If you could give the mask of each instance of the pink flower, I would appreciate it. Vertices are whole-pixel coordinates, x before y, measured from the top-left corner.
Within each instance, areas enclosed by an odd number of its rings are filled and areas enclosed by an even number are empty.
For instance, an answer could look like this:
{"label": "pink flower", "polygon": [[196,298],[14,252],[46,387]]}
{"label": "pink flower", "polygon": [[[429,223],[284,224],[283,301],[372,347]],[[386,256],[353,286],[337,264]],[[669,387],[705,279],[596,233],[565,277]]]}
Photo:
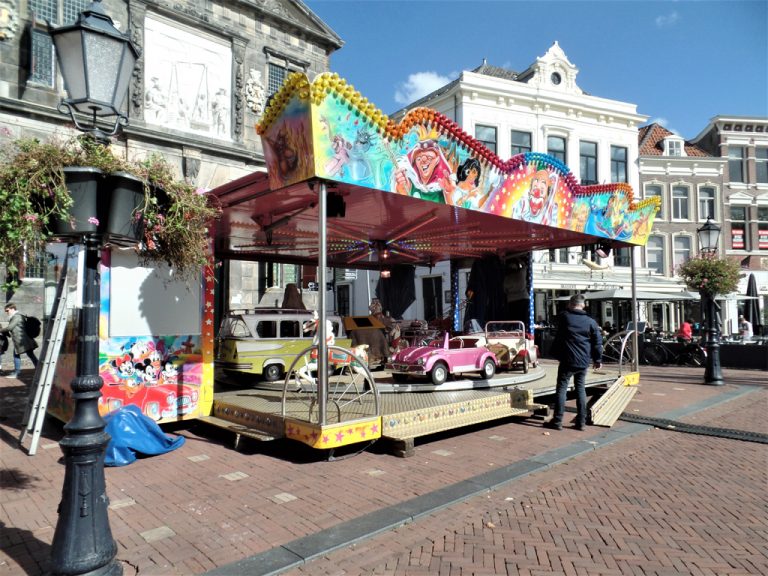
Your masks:
{"label": "pink flower", "polygon": [[38,218],[36,214],[27,214],[23,217],[28,221],[33,222],[37,222]]}
{"label": "pink flower", "polygon": [[197,188],[196,190],[196,194],[201,195],[206,194],[208,191],[208,189],[204,188]]}
{"label": "pink flower", "polygon": [[95,217],[92,216],[88,218],[88,222],[91,224],[98,226],[99,224],[99,220]]}

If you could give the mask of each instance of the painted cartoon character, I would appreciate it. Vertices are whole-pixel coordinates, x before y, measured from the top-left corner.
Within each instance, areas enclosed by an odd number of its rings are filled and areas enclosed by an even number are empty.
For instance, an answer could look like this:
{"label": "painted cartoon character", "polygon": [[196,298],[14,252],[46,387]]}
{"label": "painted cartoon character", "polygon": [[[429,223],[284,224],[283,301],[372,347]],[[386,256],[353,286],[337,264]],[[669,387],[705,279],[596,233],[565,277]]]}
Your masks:
{"label": "painted cartoon character", "polygon": [[551,174],[546,170],[535,171],[531,180],[530,186],[525,195],[515,206],[513,213],[514,218],[521,219],[531,223],[548,224],[557,222],[557,205],[555,200],[558,178],[557,174]]}
{"label": "painted cartoon character", "polygon": [[160,373],[160,369],[159,365],[154,365],[148,360],[146,360],[143,365],[144,379],[146,385],[157,385]]}
{"label": "painted cartoon character", "polygon": [[468,158],[459,167],[456,174],[457,180],[457,184],[453,192],[450,196],[450,201],[451,205],[478,210],[482,207],[488,195],[483,195],[479,186],[480,178],[482,171],[480,162],[474,158]]}
{"label": "painted cartoon character", "polygon": [[286,127],[282,125],[274,139],[267,137],[266,140],[271,147],[277,160],[277,166],[279,174],[284,177],[294,171],[298,165],[298,155],[294,146],[291,142]]}
{"label": "painted cartoon character", "polygon": [[125,354],[116,358],[110,363],[119,379],[124,380],[128,380],[135,381],[135,367],[131,357],[129,354]]}
{"label": "painted cartoon character", "polygon": [[325,166],[325,170],[329,176],[334,176],[337,174],[344,178],[345,166],[349,163],[350,157],[350,150],[353,146],[340,134],[334,134],[331,145],[334,153],[333,157]]}
{"label": "painted cartoon character", "polygon": [[603,213],[603,217],[597,220],[596,225],[601,234],[614,239],[625,239],[631,234],[624,217],[626,209],[628,208],[628,200],[625,195],[619,191],[615,191],[609,198]]}
{"label": "painted cartoon character", "polygon": [[178,368],[171,358],[165,360],[162,372],[162,379],[165,384],[178,384]]}
{"label": "painted cartoon character", "polygon": [[397,167],[394,173],[394,189],[400,194],[407,195],[439,203],[446,203],[446,198],[452,195],[455,185],[451,179],[451,171],[450,166],[436,140],[429,139],[421,141],[405,156],[398,158]]}

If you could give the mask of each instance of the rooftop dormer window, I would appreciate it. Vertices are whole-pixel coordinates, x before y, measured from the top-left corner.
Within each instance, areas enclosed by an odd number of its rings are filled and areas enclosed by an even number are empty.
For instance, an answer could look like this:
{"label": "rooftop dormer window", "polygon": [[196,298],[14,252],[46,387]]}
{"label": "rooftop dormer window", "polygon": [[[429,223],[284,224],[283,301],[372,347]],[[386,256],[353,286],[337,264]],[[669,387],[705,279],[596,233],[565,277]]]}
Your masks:
{"label": "rooftop dormer window", "polygon": [[664,139],[664,154],[667,156],[674,156],[679,157],[684,156],[684,144],[682,138],[673,138],[672,137]]}

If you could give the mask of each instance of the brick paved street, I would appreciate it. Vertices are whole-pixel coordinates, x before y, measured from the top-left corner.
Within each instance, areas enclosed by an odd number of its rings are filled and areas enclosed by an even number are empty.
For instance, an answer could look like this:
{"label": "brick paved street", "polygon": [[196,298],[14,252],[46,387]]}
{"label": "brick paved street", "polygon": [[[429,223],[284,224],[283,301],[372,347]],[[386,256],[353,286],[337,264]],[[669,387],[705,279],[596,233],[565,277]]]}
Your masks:
{"label": "brick paved street", "polygon": [[[234,575],[230,563],[286,550],[291,544],[318,534],[321,549],[324,536],[394,506],[434,499],[435,491],[559,451],[582,447],[590,451],[520,478],[491,491],[426,514],[408,524],[317,557],[285,574],[768,574],[767,451],[764,444],[648,429],[606,445],[604,437],[641,426],[620,421],[611,429],[592,427],[582,433],[567,429],[549,434],[534,420],[508,419],[418,441],[415,456],[403,460],[387,454],[382,442],[356,456],[327,462],[324,455],[292,442],[247,443],[241,453],[232,449],[232,437],[202,425],[186,424],[166,429],[186,437],[186,445],[173,452],[106,471],[111,527],[126,574],[198,574],[217,569]],[[64,473],[59,446],[60,425],[48,425],[37,454],[31,457],[15,447],[26,388],[17,380],[0,379],[0,555],[0,574],[43,574],[47,564]],[[768,376],[764,372],[725,370],[726,386],[702,386],[702,369],[643,368],[640,389],[626,412],[649,416],[685,414],[688,407],[706,404],[707,408],[679,417],[687,422],[768,433],[765,416],[768,405]],[[267,566],[243,574],[269,573]]]}

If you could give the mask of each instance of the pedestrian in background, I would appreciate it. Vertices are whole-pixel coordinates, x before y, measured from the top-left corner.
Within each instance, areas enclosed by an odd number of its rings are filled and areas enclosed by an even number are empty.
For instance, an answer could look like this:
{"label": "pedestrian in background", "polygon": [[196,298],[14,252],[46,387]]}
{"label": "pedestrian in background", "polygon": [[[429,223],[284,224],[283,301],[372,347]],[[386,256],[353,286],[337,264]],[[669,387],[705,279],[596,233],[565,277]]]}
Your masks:
{"label": "pedestrian in background", "polygon": [[18,378],[21,368],[21,354],[26,354],[32,362],[35,368],[39,362],[33,350],[38,346],[36,341],[27,334],[26,329],[25,316],[17,311],[15,304],[10,303],[5,306],[5,311],[9,318],[9,322],[7,326],[0,330],[0,334],[9,334],[14,345],[14,351],[13,355],[14,363],[14,371],[11,377]]}
{"label": "pedestrian in background", "polygon": [[753,330],[752,323],[747,320],[742,314],[738,317],[739,332],[742,342],[748,342],[752,340],[753,334]]}
{"label": "pedestrian in background", "polygon": [[681,324],[676,333],[677,341],[680,343],[689,344],[692,340],[693,333],[692,329],[693,319],[687,319]]}
{"label": "pedestrian in background", "polygon": [[569,381],[573,377],[577,400],[577,416],[574,427],[580,431],[585,429],[587,417],[585,382],[588,369],[591,363],[596,370],[602,367],[602,339],[601,330],[596,321],[589,316],[584,309],[585,299],[584,294],[576,294],[570,299],[568,308],[558,316],[557,329],[552,348],[559,363],[556,388],[557,399],[553,418],[543,426],[552,429],[561,430]]}

